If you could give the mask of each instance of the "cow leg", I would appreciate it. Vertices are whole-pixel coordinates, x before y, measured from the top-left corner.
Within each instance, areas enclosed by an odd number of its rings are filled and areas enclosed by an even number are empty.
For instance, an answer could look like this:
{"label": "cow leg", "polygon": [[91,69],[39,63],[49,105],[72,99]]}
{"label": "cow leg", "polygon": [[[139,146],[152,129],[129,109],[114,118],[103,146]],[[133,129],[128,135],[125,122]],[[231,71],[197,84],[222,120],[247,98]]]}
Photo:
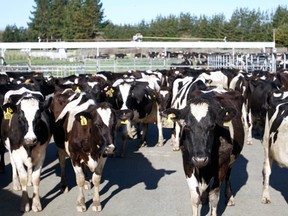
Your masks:
{"label": "cow leg", "polygon": [[83,172],[85,176],[85,180],[84,187],[85,190],[89,190],[91,189],[91,185],[89,179],[89,173],[88,173],[89,171],[87,166],[86,165],[82,163],[81,165],[82,167]]}
{"label": "cow leg", "polygon": [[174,128],[172,129],[171,136],[171,145],[174,146],[175,144],[176,135],[176,131],[175,127],[176,123],[174,123]]}
{"label": "cow leg", "polygon": [[101,175],[99,175],[94,172],[92,178],[92,179],[94,186],[94,193],[93,202],[92,211],[94,211],[98,212],[102,210],[102,208],[100,200],[99,189],[100,185]]}
{"label": "cow leg", "polygon": [[180,140],[180,132],[181,128],[179,124],[177,123],[175,123],[175,139],[173,145],[173,151],[178,151],[180,150],[180,146],[179,142],[180,144],[179,138]]}
{"label": "cow leg", "polygon": [[248,125],[247,134],[247,144],[253,144],[252,141],[252,132],[253,126],[252,121],[252,117],[251,110],[248,114],[248,118],[247,127]]}
{"label": "cow leg", "polygon": [[33,174],[32,160],[33,159],[29,158],[30,161],[29,162],[27,165],[27,173],[28,179],[27,186],[32,186],[32,172]]}
{"label": "cow leg", "polygon": [[219,187],[217,187],[210,191],[209,195],[209,199],[211,208],[211,216],[217,216],[217,208],[220,196],[220,191]]}
{"label": "cow leg", "polygon": [[219,179],[215,178],[211,187],[211,189],[209,193],[209,199],[211,211],[211,216],[217,216],[217,208],[220,197],[220,190],[222,183],[223,182],[225,178],[225,174],[227,173],[227,168],[230,168],[228,167],[222,167],[219,172]]}
{"label": "cow leg", "polygon": [[139,147],[140,148],[141,147],[145,147],[147,144],[146,140],[147,134],[148,124],[146,123],[142,123],[142,130],[141,143]]}
{"label": "cow leg", "polygon": [[66,178],[65,165],[66,152],[65,149],[58,147],[58,157],[60,166],[61,178],[60,183],[61,189],[60,189],[62,193],[64,193],[68,192],[68,186]]}
{"label": "cow leg", "polygon": [[12,178],[13,186],[13,190],[18,191],[22,190],[21,189],[21,185],[20,185],[18,173],[17,168],[15,163],[11,152],[9,150],[10,157],[10,161],[12,168]]}
{"label": "cow leg", "polygon": [[92,211],[96,211],[97,212],[102,211],[102,207],[101,205],[99,192],[100,190],[100,186],[101,176],[106,160],[106,158],[100,157],[99,162],[98,160],[98,165],[94,173],[93,174],[92,179],[94,187],[94,195],[93,200]]}
{"label": "cow leg", "polygon": [[225,189],[225,194],[227,206],[234,206],[235,204],[234,197],[232,193],[231,183],[230,179],[231,169],[230,167],[227,172],[225,182],[226,180]]}
{"label": "cow leg", "polygon": [[120,153],[120,157],[124,157],[126,152],[126,144],[128,137],[127,127],[128,126],[124,125],[122,127],[122,134],[121,138],[122,142],[120,143],[122,143],[121,148],[119,148],[121,152]]}
{"label": "cow leg", "polygon": [[273,160],[269,153],[270,153],[269,142],[269,128],[266,126],[270,123],[268,123],[268,118],[266,115],[266,121],[265,125],[266,125],[264,134],[263,138],[264,156],[263,179],[264,178],[263,182],[262,197],[261,202],[264,204],[269,204],[271,203],[269,189],[269,181],[271,173],[272,164]]}
{"label": "cow leg", "polygon": [[242,109],[242,118],[246,134],[247,143],[248,145],[252,144],[252,131],[251,116],[251,112],[247,112],[247,105],[243,104]]}
{"label": "cow leg", "polygon": [[261,202],[264,204],[270,204],[271,202],[270,198],[269,185],[269,181],[271,173],[272,161],[272,159],[265,156],[264,166],[263,171],[264,179],[263,183],[262,196]]}
{"label": "cow leg", "polygon": [[[40,178],[42,168],[45,158],[46,154],[46,150],[47,144],[43,145],[40,145],[33,149],[33,154],[33,158],[36,158],[36,156],[39,156],[39,158],[37,158],[37,163],[34,168],[34,170],[32,173],[33,192],[32,209],[35,213],[36,212],[42,211],[42,206],[40,200],[39,192]],[[37,154],[34,155],[34,152],[35,153]]]}
{"label": "cow leg", "polygon": [[[19,155],[24,152],[20,152],[20,151],[24,149],[20,149],[18,150],[14,150],[12,153],[12,157],[10,157],[14,159],[16,174],[18,171],[19,177],[19,178],[22,190],[21,204],[20,208],[21,212],[26,212],[30,211],[29,199],[27,189],[27,183],[28,181],[26,168],[25,168],[23,163],[21,159],[21,155]],[[18,154],[19,151],[20,154]]]}
{"label": "cow leg", "polygon": [[[85,199],[83,190],[85,182],[85,176],[81,167],[76,165],[77,166],[73,166],[75,173],[76,177],[76,180],[78,188],[78,193],[77,197],[76,208],[78,212],[82,212],[86,211]],[[73,165],[73,163],[71,164]]]}
{"label": "cow leg", "polygon": [[190,193],[192,209],[192,216],[197,216],[198,214],[198,207],[200,203],[201,199],[199,192],[198,186],[198,182],[194,175],[190,176],[192,177],[186,179],[187,181]]}
{"label": "cow leg", "polygon": [[162,124],[162,120],[159,109],[159,105],[157,103],[157,121],[158,137],[158,141],[157,146],[159,147],[163,146],[164,140],[163,133]]}

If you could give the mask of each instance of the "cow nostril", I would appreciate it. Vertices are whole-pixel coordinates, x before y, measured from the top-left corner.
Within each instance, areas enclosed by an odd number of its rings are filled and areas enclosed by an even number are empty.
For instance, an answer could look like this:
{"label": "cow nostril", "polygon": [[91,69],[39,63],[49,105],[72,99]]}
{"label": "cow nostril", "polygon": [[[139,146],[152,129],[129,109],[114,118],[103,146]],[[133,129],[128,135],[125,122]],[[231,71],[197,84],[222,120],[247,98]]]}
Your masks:
{"label": "cow nostril", "polygon": [[208,157],[192,157],[192,161],[195,166],[202,167],[207,165],[208,161]]}

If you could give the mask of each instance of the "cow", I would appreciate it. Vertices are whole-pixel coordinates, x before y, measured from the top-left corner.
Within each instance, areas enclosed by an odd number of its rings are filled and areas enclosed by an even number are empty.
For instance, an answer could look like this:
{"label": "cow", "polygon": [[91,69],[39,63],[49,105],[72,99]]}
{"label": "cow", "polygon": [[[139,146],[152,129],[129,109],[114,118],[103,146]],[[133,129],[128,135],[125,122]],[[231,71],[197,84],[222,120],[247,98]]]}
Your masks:
{"label": "cow", "polygon": [[263,204],[270,204],[271,202],[269,190],[269,180],[272,170],[272,164],[274,160],[280,167],[288,168],[287,145],[287,138],[288,140],[287,132],[288,122],[287,124],[288,114],[288,91],[273,91],[269,96],[268,104],[265,121],[265,126],[262,144],[264,148],[264,158],[263,177],[263,181],[262,198],[261,200]]}
{"label": "cow", "polygon": [[163,146],[164,138],[163,140],[162,122],[160,114],[160,88],[159,84],[155,81],[146,78],[134,79],[119,79],[114,82],[110,91],[112,92],[110,100],[108,100],[118,112],[119,118],[121,120],[123,132],[122,141],[122,147],[119,154],[123,158],[125,154],[125,148],[127,137],[134,138],[137,132],[136,129],[137,124],[142,124],[143,130],[140,147],[147,146],[146,139],[147,128],[149,123],[156,123],[158,131],[158,139],[157,146]]}
{"label": "cow", "polygon": [[51,108],[54,112],[57,131],[54,131],[55,141],[58,148],[59,159],[61,170],[61,190],[66,191],[67,186],[65,170],[65,157],[69,156],[76,175],[76,180],[79,190],[76,207],[77,211],[81,212],[86,211],[85,200],[83,192],[83,188],[88,189],[90,188],[90,182],[88,181],[87,174],[83,166],[85,165],[93,172],[92,181],[95,188],[92,211],[102,211],[100,200],[99,190],[101,175],[107,156],[113,154],[115,148],[114,144],[116,121],[116,112],[111,108],[111,104],[105,102],[101,103],[97,103],[83,92],[81,93],[73,92],[70,88],[57,93],[51,104]]}
{"label": "cow", "polygon": [[8,150],[12,167],[13,189],[16,190],[22,190],[22,195],[20,211],[25,212],[30,211],[29,196],[28,197],[27,186],[32,184],[34,189],[32,204],[32,211],[37,212],[42,210],[42,206],[40,201],[39,192],[40,176],[46,152],[46,148],[50,140],[53,127],[53,116],[49,108],[52,99],[45,100],[43,95],[39,92],[21,88],[22,89],[9,91],[5,94],[4,103],[2,107],[3,113],[3,119],[1,125],[1,138],[3,141],[5,146]]}
{"label": "cow", "polygon": [[[15,94],[22,94],[23,90],[26,91],[31,91],[40,95],[41,94],[42,95],[41,97],[46,95],[45,93],[51,92],[51,89],[47,90],[49,89],[46,88],[47,91],[40,91],[44,88],[45,84],[41,84],[39,83],[35,85],[35,83],[31,84],[27,84],[23,83],[16,84],[10,83],[10,81],[9,80],[6,84],[2,83],[0,86],[0,114],[0,126],[3,118],[3,111],[1,106],[3,105],[5,98],[4,100],[4,96],[8,97],[9,98],[10,93]],[[4,140],[0,140],[0,173],[4,173],[5,171],[5,164],[4,155],[6,151],[3,141]],[[11,92],[9,93],[6,95],[7,92]],[[14,76],[15,77],[16,77],[15,73]]]}
{"label": "cow", "polygon": [[247,134],[246,139],[246,141],[248,145],[252,144],[252,130],[253,126],[252,121],[252,115],[250,109],[249,102],[250,102],[249,98],[250,98],[252,91],[251,93],[252,90],[250,86],[250,80],[249,76],[250,75],[245,72],[238,72],[240,73],[231,80],[229,88],[233,90],[239,91],[242,95],[244,99],[242,110],[242,118],[246,134]]}
{"label": "cow", "polygon": [[233,163],[239,155],[243,147],[244,141],[244,130],[241,118],[241,112],[243,100],[243,96],[238,91],[222,91],[218,92],[218,90],[202,91],[197,90],[193,92],[194,97],[189,100],[184,108],[180,109],[170,108],[164,111],[162,115],[169,116],[173,120],[178,122],[182,127],[180,139],[180,146],[182,154],[183,166],[191,196],[192,212],[194,216],[198,215],[198,207],[202,198],[205,198],[205,194],[209,191],[209,200],[211,208],[211,215],[215,216],[217,213],[217,207],[222,183],[226,180],[226,188],[225,192],[227,205],[231,206],[235,204],[234,198],[232,194],[230,180],[231,167]]}

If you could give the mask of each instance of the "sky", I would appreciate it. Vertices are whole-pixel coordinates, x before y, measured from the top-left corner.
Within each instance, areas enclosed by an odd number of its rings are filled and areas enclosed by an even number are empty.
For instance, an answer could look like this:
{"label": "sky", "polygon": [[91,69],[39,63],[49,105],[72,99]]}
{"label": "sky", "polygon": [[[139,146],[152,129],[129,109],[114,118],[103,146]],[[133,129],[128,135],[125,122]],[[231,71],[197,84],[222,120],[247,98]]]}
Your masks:
{"label": "sky", "polygon": [[[253,9],[263,11],[273,12],[279,5],[287,7],[287,0],[141,0],[102,0],[105,18],[115,24],[137,24],[143,20],[148,22],[160,15],[164,17],[172,14],[178,16],[181,12],[185,13],[189,13],[198,17],[201,15],[205,15],[209,17],[223,13],[227,20],[237,8],[247,8],[252,11]],[[34,11],[33,6],[35,6],[35,0],[1,0],[0,15],[0,30],[4,30],[7,25],[15,25],[18,27],[27,27],[27,22],[30,22],[31,11]]]}

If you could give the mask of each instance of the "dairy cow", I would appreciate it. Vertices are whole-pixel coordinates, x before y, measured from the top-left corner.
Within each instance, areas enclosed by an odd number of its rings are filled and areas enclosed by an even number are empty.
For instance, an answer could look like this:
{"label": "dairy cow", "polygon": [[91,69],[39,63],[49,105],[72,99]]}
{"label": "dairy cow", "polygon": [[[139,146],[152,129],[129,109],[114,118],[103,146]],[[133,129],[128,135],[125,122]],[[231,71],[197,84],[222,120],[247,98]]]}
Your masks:
{"label": "dairy cow", "polygon": [[133,79],[119,79],[114,82],[110,90],[111,94],[110,102],[115,109],[119,110],[119,119],[121,120],[123,132],[122,141],[122,148],[120,148],[120,155],[123,157],[125,154],[125,144],[128,137],[135,138],[137,131],[136,124],[142,124],[143,131],[141,139],[141,143],[139,147],[147,145],[146,138],[147,128],[149,123],[157,123],[158,141],[157,146],[163,146],[163,139],[162,122],[160,114],[160,87],[157,82],[156,82],[151,79],[146,77],[147,78]]}
{"label": "dairy cow", "polygon": [[94,211],[101,211],[102,209],[100,199],[99,190],[102,171],[104,167],[107,155],[113,153],[115,147],[114,144],[114,135],[116,119],[115,114],[108,103],[96,105],[92,104],[88,101],[80,105],[70,112],[64,123],[65,135],[65,149],[71,160],[75,172],[77,185],[79,190],[78,191],[76,209],[80,212],[86,211],[85,199],[83,190],[85,186],[85,174],[81,165],[86,165],[90,170],[93,173],[92,180],[94,187],[94,191],[92,209]]}
{"label": "dairy cow", "polygon": [[104,102],[100,103],[95,102],[87,93],[75,91],[70,88],[65,89],[57,88],[51,104],[55,119],[54,139],[57,146],[61,171],[61,190],[66,191],[68,190],[66,178],[65,165],[65,158],[68,156],[71,160],[75,172],[77,184],[79,188],[79,192],[77,199],[76,209],[80,212],[86,211],[85,200],[83,192],[83,188],[90,189],[90,182],[85,167],[88,167],[93,174],[92,179],[95,188],[92,211],[101,211],[102,207],[100,202],[99,191],[100,181],[102,172],[107,156],[113,154],[115,149],[114,142],[116,122],[116,114],[109,103]]}
{"label": "dairy cow", "polygon": [[198,215],[198,207],[202,198],[205,198],[206,191],[209,191],[209,199],[211,210],[211,215],[217,215],[217,207],[222,183],[226,180],[226,188],[225,192],[227,200],[227,205],[234,205],[234,198],[231,190],[230,179],[231,166],[242,150],[244,141],[244,131],[241,116],[241,110],[243,101],[243,97],[239,92],[233,91],[223,91],[214,90],[210,91],[194,91],[193,96],[182,109],[171,108],[164,111],[163,114],[178,122],[182,128],[180,138],[180,147],[182,154],[184,170],[191,196],[192,212],[194,216]]}
{"label": "dairy cow", "polygon": [[269,180],[272,170],[272,164],[274,161],[281,167],[288,168],[288,159],[287,150],[288,146],[287,143],[288,135],[287,137],[288,117],[288,91],[275,91],[269,94],[267,111],[265,121],[265,126],[263,138],[264,156],[263,179],[262,203],[267,204],[271,203],[270,195],[269,190]]}
{"label": "dairy cow", "polygon": [[51,100],[44,101],[44,98],[41,93],[24,88],[19,88],[21,89],[8,91],[5,95],[2,108],[3,112],[3,119],[1,125],[1,138],[9,152],[12,167],[13,189],[16,190],[22,190],[21,209],[22,212],[26,212],[30,210],[30,206],[27,187],[32,184],[34,189],[32,204],[32,210],[36,212],[42,210],[42,206],[40,201],[39,192],[40,176],[46,152],[46,148],[51,138],[53,123],[53,117],[49,109],[48,110]]}

